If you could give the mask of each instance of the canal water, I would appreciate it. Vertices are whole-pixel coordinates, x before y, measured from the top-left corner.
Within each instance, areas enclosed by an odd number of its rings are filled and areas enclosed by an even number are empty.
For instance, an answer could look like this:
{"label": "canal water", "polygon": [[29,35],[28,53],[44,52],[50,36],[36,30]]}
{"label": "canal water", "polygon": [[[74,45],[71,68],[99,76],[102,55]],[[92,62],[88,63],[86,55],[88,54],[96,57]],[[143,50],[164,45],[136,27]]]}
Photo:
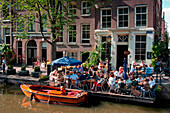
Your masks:
{"label": "canal water", "polygon": [[4,85],[0,85],[0,113],[170,113],[170,103],[165,102],[159,103],[156,105],[144,104],[132,102],[131,103],[127,102],[116,102],[115,100],[107,99],[108,100],[98,98],[94,98],[94,97],[89,99],[89,103],[86,105],[85,105],[78,107],[70,106],[58,105],[48,104],[36,102],[30,102],[28,98],[23,94],[18,85],[6,85],[2,84]]}

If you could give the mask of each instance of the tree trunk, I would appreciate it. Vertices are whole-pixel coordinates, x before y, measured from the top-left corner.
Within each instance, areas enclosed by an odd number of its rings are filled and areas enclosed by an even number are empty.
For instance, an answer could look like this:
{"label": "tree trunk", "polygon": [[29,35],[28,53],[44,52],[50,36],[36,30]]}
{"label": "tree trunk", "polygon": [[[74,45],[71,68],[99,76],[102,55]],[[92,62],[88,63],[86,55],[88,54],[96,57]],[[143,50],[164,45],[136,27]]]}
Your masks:
{"label": "tree trunk", "polygon": [[51,49],[51,59],[52,61],[56,59],[56,42],[52,42]]}

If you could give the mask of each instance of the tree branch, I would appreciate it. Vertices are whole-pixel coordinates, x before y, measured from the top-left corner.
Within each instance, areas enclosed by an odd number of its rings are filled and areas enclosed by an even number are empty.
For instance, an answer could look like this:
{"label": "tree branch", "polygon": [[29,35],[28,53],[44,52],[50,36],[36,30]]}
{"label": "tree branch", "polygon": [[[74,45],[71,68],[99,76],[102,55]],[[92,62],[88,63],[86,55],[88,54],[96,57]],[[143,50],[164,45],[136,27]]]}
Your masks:
{"label": "tree branch", "polygon": [[42,36],[48,43],[52,45],[52,44],[53,43],[46,39],[47,38],[43,35],[45,34],[42,32],[42,18],[41,14],[40,7],[37,2],[39,16],[40,24],[40,31],[42,35]]}

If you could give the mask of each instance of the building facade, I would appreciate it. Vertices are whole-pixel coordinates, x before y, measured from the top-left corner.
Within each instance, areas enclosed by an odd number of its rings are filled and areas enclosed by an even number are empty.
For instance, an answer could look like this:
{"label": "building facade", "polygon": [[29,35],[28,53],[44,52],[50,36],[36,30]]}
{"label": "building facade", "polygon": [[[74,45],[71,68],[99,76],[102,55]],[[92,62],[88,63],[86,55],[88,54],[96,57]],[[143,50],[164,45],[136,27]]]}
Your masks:
{"label": "building facade", "polygon": [[[81,53],[87,51],[91,51],[95,49],[96,45],[105,41],[111,41],[111,44],[108,48],[107,44],[105,49],[110,48],[108,53],[111,57],[110,61],[112,69],[115,69],[124,64],[122,59],[127,58],[127,63],[130,64],[134,61],[144,60],[148,65],[151,61],[151,57],[152,43],[154,40],[155,31],[161,34],[161,27],[162,5],[162,0],[113,0],[112,2],[109,0],[102,0],[98,4],[94,4],[92,8],[88,1],[84,0],[78,0],[74,2],[70,8],[71,11],[75,13],[75,24],[70,24],[71,28],[68,32],[65,28],[60,38],[56,41],[57,46],[56,48],[57,58],[59,58],[66,55],[84,62],[87,58],[88,54],[81,55]],[[50,60],[51,56],[50,52],[51,52],[50,44],[44,41],[39,31],[39,26],[36,22],[28,30],[29,34],[28,39],[23,40],[21,39],[14,39],[13,46],[14,50],[16,53],[17,63],[31,64],[36,61],[41,62],[44,60]],[[8,42],[7,33],[9,33],[9,36],[12,36],[8,30],[10,29],[4,31],[4,28],[1,28],[1,37]],[[44,27],[45,36],[50,39],[51,35],[48,33],[49,29]],[[102,58],[104,61],[107,57],[107,55],[101,53]],[[128,51],[131,53],[128,55],[124,55],[124,51]],[[74,38],[72,34],[76,34]]]}

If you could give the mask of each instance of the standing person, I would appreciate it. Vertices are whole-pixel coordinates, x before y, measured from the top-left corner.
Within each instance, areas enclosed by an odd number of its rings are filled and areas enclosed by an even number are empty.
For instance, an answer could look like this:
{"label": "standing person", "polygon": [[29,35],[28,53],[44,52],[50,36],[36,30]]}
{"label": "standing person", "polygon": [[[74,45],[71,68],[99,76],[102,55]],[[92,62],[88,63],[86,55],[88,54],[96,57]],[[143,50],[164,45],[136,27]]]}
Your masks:
{"label": "standing person", "polygon": [[136,63],[137,62],[133,61],[131,67],[130,74],[133,75],[134,75],[134,74],[136,70]]}
{"label": "standing person", "polygon": [[3,73],[5,73],[5,69],[6,65],[5,59],[6,58],[2,57],[2,63]]}

